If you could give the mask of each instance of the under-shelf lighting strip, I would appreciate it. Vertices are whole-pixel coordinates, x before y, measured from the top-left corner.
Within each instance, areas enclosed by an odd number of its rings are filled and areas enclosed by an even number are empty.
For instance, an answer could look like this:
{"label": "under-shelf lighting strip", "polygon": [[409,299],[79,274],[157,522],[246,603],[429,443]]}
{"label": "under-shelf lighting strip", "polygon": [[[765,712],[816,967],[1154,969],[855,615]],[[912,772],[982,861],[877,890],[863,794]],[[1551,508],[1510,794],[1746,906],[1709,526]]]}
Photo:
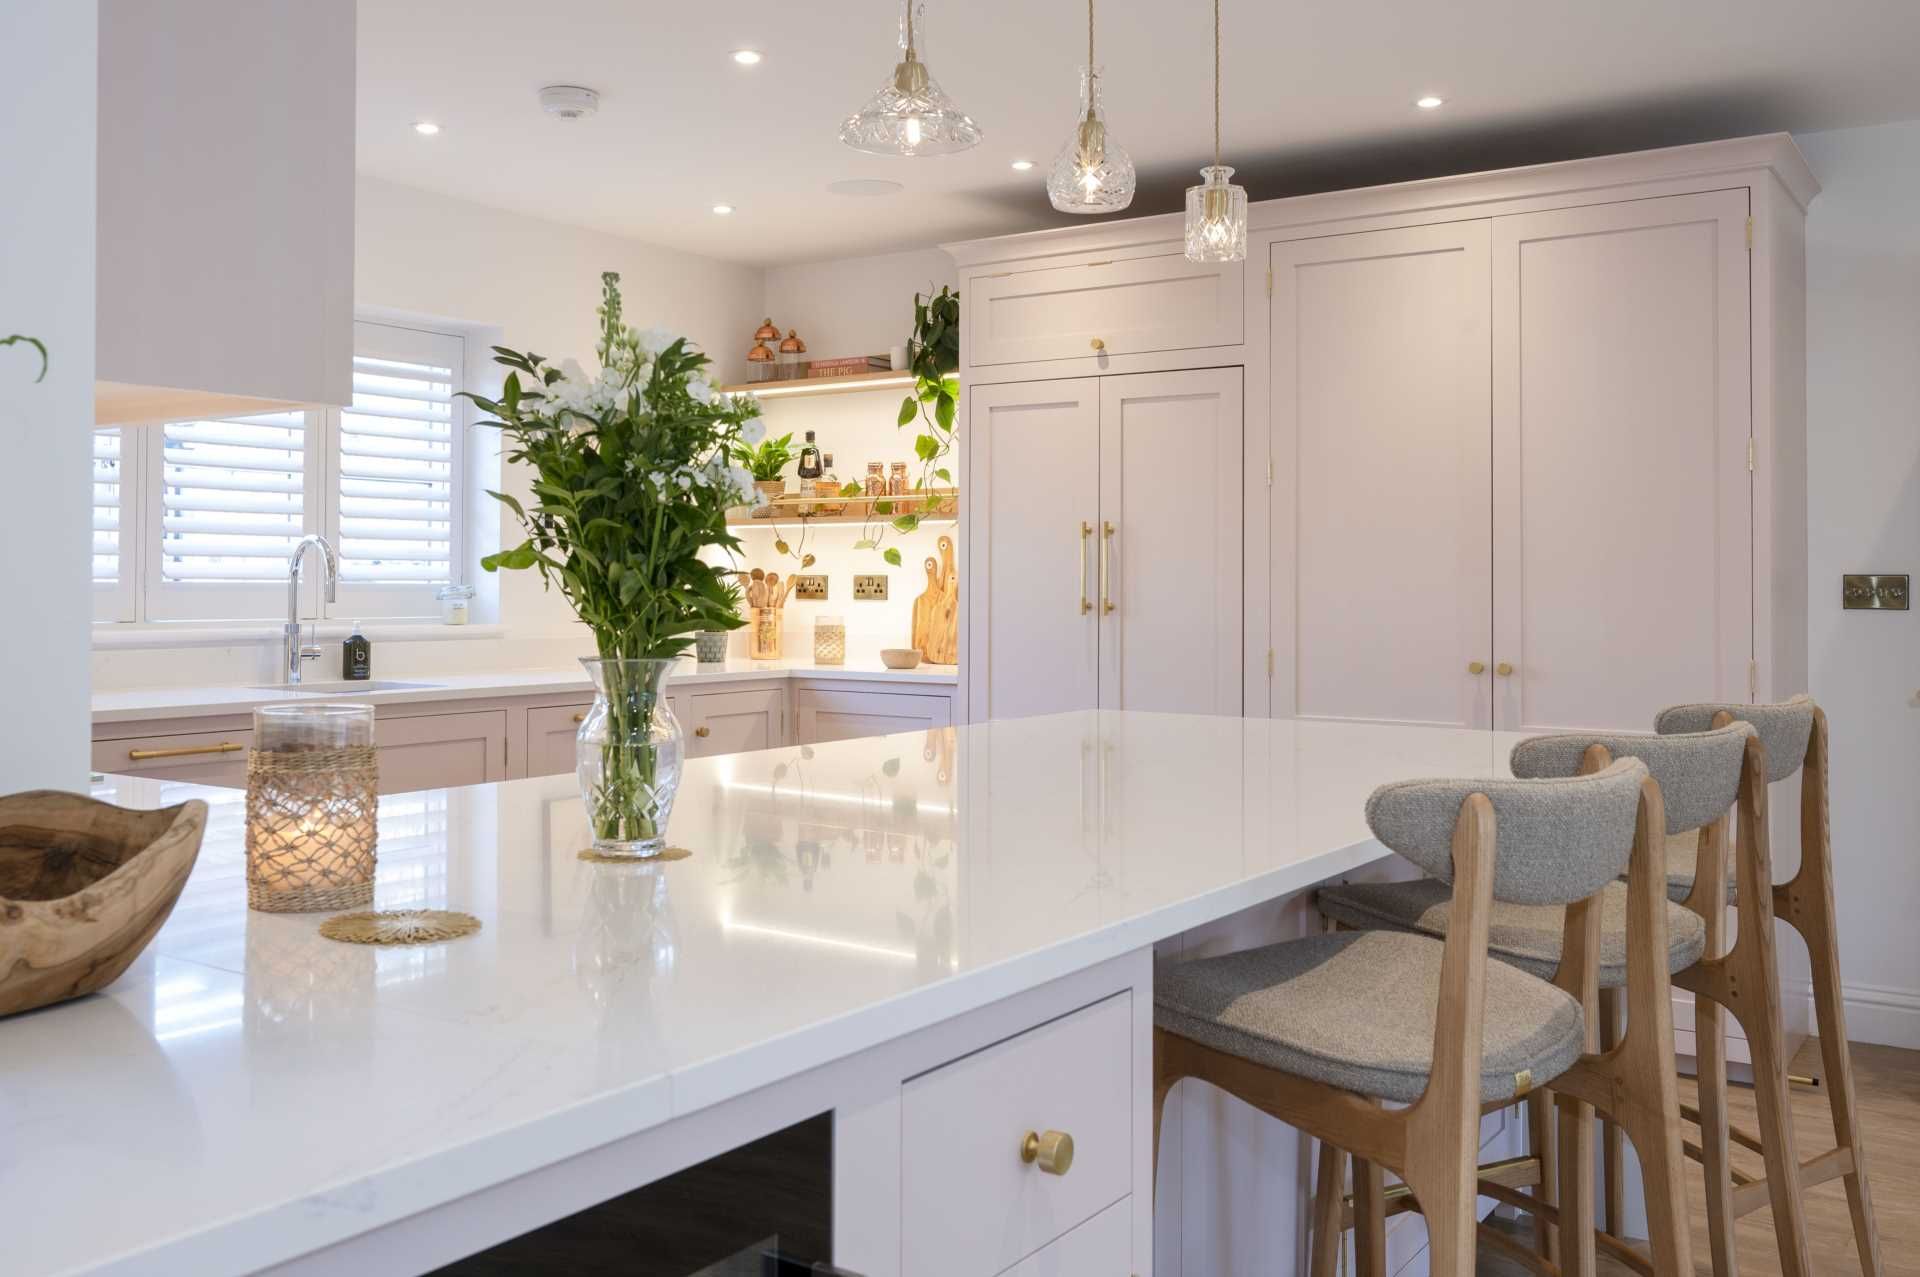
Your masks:
{"label": "under-shelf lighting strip", "polygon": [[916,382],[912,373],[901,373],[896,376],[878,377],[871,380],[862,380],[848,384],[846,380],[834,378],[822,378],[740,386],[733,388],[733,393],[746,393],[761,397],[788,396],[908,387]]}

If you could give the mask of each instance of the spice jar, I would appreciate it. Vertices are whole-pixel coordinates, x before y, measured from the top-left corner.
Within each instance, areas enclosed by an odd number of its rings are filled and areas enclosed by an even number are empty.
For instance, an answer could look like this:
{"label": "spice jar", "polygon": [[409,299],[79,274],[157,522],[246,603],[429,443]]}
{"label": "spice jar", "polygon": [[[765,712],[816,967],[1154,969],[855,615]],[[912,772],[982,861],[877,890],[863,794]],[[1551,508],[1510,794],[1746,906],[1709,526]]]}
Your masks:
{"label": "spice jar", "polygon": [[909,491],[907,462],[896,461],[891,464],[888,480],[888,494],[892,496],[905,496]]}
{"label": "spice jar", "polygon": [[883,496],[887,494],[887,481],[884,462],[872,461],[868,463],[865,484],[865,494],[870,497]]}

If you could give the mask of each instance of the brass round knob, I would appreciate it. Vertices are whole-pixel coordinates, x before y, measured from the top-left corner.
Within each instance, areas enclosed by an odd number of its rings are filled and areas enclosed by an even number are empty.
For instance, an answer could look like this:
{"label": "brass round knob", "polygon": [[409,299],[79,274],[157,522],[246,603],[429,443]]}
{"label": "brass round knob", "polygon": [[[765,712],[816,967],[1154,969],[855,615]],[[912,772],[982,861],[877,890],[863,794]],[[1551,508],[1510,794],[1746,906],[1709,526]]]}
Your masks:
{"label": "brass round knob", "polygon": [[1096,352],[1103,352],[1106,347],[1104,340],[1095,336],[1090,343],[1092,349]]}
{"label": "brass round knob", "polygon": [[1024,1163],[1037,1164],[1041,1172],[1063,1176],[1070,1170],[1074,1156],[1074,1144],[1071,1136],[1065,1132],[1050,1130],[1043,1133],[1027,1132],[1021,1144],[1021,1158]]}
{"label": "brass round knob", "polygon": [[695,737],[705,738],[710,735],[710,727],[702,725],[696,728],[694,732]]}
{"label": "brass round knob", "polygon": [[586,712],[577,712],[572,717],[572,721],[577,724],[584,723],[586,716]]}
{"label": "brass round knob", "polygon": [[1496,673],[1502,677],[1511,676],[1515,671],[1513,665],[1507,662],[1500,662],[1496,667]]}
{"label": "brass round knob", "polygon": [[1476,660],[1469,663],[1467,667],[1470,674],[1475,675],[1480,675],[1484,673],[1486,669],[1486,665],[1482,662]]}

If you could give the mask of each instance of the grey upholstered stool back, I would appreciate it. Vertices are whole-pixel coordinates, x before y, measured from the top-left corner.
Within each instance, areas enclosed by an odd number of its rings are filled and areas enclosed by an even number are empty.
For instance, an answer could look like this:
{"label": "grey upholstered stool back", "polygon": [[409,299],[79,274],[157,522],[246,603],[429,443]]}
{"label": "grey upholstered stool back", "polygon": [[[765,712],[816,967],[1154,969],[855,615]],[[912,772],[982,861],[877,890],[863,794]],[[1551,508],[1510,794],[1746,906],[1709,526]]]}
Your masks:
{"label": "grey upholstered stool back", "polygon": [[1702,703],[1679,705],[1661,710],[1656,717],[1655,730],[1662,735],[1705,731],[1719,712],[1724,711],[1737,723],[1752,724],[1765,747],[1769,782],[1776,782],[1788,778],[1804,764],[1814,719],[1815,703],[1804,692],[1783,703],[1760,705],[1729,703]]}
{"label": "grey upholstered stool back", "polygon": [[1661,788],[1665,814],[1666,833],[1674,834],[1702,827],[1726,814],[1737,798],[1746,742],[1756,730],[1745,722],[1685,735],[1608,734],[1573,733],[1531,738],[1516,744],[1509,759],[1512,772],[1519,777],[1563,777],[1577,774],[1586,751],[1597,743],[1615,758],[1634,758],[1642,761]]}
{"label": "grey upholstered stool back", "polygon": [[1486,795],[1494,809],[1496,844],[1493,897],[1517,904],[1565,904],[1591,896],[1624,871],[1632,848],[1640,790],[1649,770],[1637,759],[1621,759],[1602,771],[1585,776],[1543,780],[1416,780],[1380,786],[1369,798],[1365,815],[1370,828],[1383,844],[1443,882],[1453,881],[1452,837],[1464,801],[1473,794]]}

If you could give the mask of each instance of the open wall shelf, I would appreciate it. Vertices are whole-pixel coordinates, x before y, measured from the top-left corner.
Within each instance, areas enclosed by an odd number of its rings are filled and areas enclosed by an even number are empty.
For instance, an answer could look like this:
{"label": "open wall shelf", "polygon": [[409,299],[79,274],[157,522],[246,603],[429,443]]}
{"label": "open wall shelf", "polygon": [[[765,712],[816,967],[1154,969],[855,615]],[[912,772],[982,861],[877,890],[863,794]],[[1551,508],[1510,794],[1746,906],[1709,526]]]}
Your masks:
{"label": "open wall shelf", "polygon": [[[822,524],[864,523],[873,521],[888,522],[902,514],[916,514],[921,524],[950,523],[957,521],[958,490],[954,488],[936,488],[924,492],[892,497],[810,496],[787,494],[772,500],[770,515],[755,517],[743,509],[729,514],[727,521],[730,526],[774,527],[783,523],[800,522]],[[934,511],[924,510],[924,499],[929,495],[940,497],[940,507]],[[890,513],[876,514],[872,508],[875,502],[892,502]]]}

